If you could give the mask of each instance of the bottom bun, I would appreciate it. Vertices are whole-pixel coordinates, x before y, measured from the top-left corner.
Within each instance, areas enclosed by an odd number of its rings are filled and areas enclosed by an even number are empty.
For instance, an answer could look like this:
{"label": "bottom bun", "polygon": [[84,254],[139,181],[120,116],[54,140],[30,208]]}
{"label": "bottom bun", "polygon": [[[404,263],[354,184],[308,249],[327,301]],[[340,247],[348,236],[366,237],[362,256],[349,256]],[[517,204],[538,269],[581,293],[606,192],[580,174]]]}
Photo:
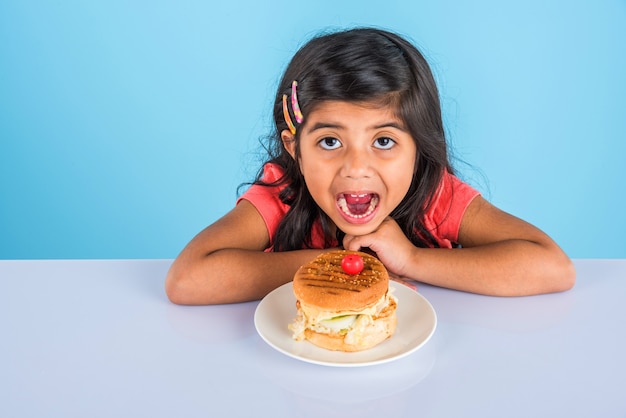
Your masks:
{"label": "bottom bun", "polygon": [[395,309],[392,313],[386,316],[377,318],[372,326],[367,329],[365,333],[357,338],[351,343],[346,342],[345,335],[320,333],[307,328],[303,333],[306,339],[315,345],[329,350],[349,352],[353,352],[365,350],[373,347],[379,344],[388,338],[395,332],[397,321]]}

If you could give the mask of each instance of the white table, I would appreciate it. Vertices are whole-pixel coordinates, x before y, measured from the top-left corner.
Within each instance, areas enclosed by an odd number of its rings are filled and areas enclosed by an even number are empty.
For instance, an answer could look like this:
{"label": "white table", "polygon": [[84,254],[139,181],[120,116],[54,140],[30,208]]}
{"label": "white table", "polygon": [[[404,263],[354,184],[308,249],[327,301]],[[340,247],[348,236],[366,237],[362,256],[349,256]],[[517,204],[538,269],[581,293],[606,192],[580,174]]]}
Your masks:
{"label": "white table", "polygon": [[252,319],[258,302],[218,306],[186,307],[169,304],[163,290],[163,280],[171,260],[144,260],[60,261],[0,261],[1,302],[0,307],[0,417],[343,417],[626,417],[626,260],[575,260],[578,276],[576,288],[566,293],[520,298],[496,298],[474,295],[423,285],[418,290],[434,305],[439,323],[433,338],[413,355],[390,363],[359,368],[337,368],[306,363],[272,350],[256,333]]}

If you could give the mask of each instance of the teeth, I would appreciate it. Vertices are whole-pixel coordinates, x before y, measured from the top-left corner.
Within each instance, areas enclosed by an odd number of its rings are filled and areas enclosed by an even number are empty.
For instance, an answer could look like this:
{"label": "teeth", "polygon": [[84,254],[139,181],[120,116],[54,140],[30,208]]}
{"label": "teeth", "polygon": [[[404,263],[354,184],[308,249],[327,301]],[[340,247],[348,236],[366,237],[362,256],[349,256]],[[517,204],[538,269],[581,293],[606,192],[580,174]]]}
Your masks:
{"label": "teeth", "polygon": [[[342,211],[342,212],[351,217],[358,219],[363,218],[369,215],[373,212],[377,205],[379,201],[379,196],[373,196],[365,213],[361,214],[354,214],[350,212],[349,207],[344,196],[340,196],[338,199],[338,205]],[[367,196],[367,194],[359,195],[355,195],[351,194],[350,196],[353,198],[361,198]]]}

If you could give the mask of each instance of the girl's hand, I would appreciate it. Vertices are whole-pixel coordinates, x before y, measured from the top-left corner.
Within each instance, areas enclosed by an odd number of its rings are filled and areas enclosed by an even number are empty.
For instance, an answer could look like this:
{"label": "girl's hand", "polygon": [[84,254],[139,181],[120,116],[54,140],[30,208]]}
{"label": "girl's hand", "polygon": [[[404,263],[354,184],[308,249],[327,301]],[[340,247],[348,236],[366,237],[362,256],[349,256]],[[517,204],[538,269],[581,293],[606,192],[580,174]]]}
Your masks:
{"label": "girl's hand", "polygon": [[416,248],[408,239],[393,218],[387,217],[376,230],[371,233],[362,236],[346,235],[343,240],[343,245],[345,249],[356,251],[366,247],[373,251],[388,270],[392,279],[400,279],[405,282],[405,277],[410,277],[405,273],[407,264],[406,261],[411,259],[414,255]]}

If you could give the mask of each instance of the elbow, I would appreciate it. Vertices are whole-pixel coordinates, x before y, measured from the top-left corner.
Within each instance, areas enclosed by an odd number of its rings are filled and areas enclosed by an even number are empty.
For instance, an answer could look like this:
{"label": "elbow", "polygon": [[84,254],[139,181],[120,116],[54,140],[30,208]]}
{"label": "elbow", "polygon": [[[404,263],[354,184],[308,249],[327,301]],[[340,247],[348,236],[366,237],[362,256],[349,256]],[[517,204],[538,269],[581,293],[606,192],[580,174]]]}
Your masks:
{"label": "elbow", "polygon": [[188,275],[185,274],[177,267],[175,262],[170,268],[167,274],[165,282],[165,293],[170,302],[179,305],[196,305],[198,304],[193,297],[195,293],[190,279]]}
{"label": "elbow", "polygon": [[568,256],[562,253],[562,255],[554,260],[550,265],[549,269],[545,270],[546,274],[545,285],[545,291],[540,293],[556,293],[570,290],[574,287],[576,280],[576,270],[574,264]]}
{"label": "elbow", "polygon": [[576,280],[576,270],[574,264],[568,256],[564,256],[565,260],[561,264],[559,271],[559,279],[558,281],[560,288],[558,291],[566,291],[570,290],[574,287]]}
{"label": "elbow", "polygon": [[184,293],[180,291],[176,285],[172,285],[166,282],[166,294],[169,301],[174,304],[181,305],[190,305],[190,304]]}
{"label": "elbow", "polygon": [[170,302],[175,304],[182,305],[189,304],[185,302],[187,302],[186,293],[180,279],[173,274],[171,269],[166,276],[165,287],[165,291],[166,295]]}
{"label": "elbow", "polygon": [[219,282],[210,278],[206,274],[207,266],[191,263],[177,259],[174,262],[167,273],[165,281],[165,293],[170,302],[179,305],[212,305],[230,302],[225,296],[224,289]]}
{"label": "elbow", "polygon": [[572,261],[564,253],[560,256],[556,257],[537,266],[540,270],[535,270],[536,275],[530,270],[525,273],[528,277],[534,275],[535,280],[526,281],[526,284],[522,284],[523,288],[519,288],[515,291],[511,293],[507,291],[502,292],[501,296],[526,296],[565,292],[570,290],[574,287],[576,280],[576,270]]}

